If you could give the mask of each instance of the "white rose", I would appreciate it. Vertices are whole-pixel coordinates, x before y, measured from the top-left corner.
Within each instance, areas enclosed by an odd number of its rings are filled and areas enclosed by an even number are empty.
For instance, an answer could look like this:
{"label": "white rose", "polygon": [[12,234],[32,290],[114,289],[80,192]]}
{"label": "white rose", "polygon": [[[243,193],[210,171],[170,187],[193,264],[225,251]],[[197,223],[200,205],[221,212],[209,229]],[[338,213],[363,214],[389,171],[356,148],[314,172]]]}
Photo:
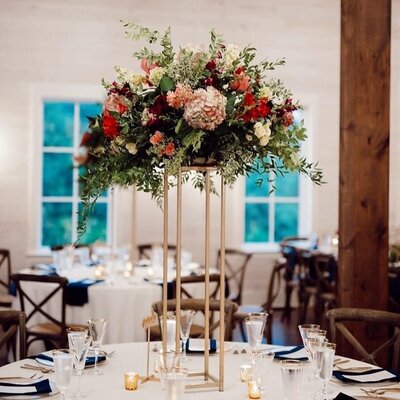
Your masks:
{"label": "white rose", "polygon": [[262,98],[266,98],[270,99],[272,95],[272,91],[270,87],[268,86],[264,86],[260,88],[259,93],[259,97]]}
{"label": "white rose", "polygon": [[135,155],[137,152],[138,151],[137,146],[135,143],[127,143],[125,147],[126,147],[126,148],[130,154]]}
{"label": "white rose", "polygon": [[239,58],[240,54],[241,51],[239,47],[233,44],[228,44],[223,55],[223,62],[225,67],[228,68],[232,67],[232,64]]}
{"label": "white rose", "polygon": [[262,136],[259,140],[261,146],[266,146],[268,144],[270,137],[266,135],[264,136]]}
{"label": "white rose", "polygon": [[260,139],[261,137],[266,136],[267,132],[266,133],[264,126],[260,123],[262,122],[256,122],[254,126],[254,132],[257,137],[258,138]]}
{"label": "white rose", "polygon": [[160,67],[154,67],[150,72],[149,76],[149,80],[154,86],[158,86],[161,80],[165,73],[166,72],[164,68]]}

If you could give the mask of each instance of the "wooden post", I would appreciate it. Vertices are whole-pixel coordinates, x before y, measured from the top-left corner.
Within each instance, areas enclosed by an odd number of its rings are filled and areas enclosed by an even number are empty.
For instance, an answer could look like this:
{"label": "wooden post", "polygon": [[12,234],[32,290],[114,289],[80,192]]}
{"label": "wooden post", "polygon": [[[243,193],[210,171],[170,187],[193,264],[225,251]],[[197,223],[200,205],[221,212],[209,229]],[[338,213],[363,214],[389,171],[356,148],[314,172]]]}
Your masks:
{"label": "wooden post", "polygon": [[[387,308],[388,296],[388,215],[389,189],[389,135],[391,0],[341,0],[341,85],[340,108],[340,179],[339,202],[339,238],[340,244],[338,282],[338,307],[357,307],[383,310]],[[358,329],[356,333],[363,344],[377,340],[384,335],[384,331],[372,333],[375,339],[371,341],[370,332]],[[339,353],[355,356],[344,343],[339,343]]]}

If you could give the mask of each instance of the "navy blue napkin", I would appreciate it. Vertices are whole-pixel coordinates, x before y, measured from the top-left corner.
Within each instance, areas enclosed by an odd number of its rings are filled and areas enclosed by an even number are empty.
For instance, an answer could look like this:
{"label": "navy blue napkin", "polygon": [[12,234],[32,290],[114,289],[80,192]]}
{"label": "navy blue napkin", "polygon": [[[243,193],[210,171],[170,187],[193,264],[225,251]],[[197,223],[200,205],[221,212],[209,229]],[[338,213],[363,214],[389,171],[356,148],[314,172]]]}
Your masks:
{"label": "navy blue napkin", "polygon": [[[191,350],[190,347],[190,338],[186,343],[186,352],[190,354],[204,354],[204,350]],[[215,339],[210,339],[210,343],[209,352],[211,354],[216,352],[217,350],[217,343]],[[199,339],[202,340],[204,343],[204,340],[203,339]]]}
{"label": "navy blue napkin", "polygon": [[[35,359],[39,359],[47,361],[53,362],[53,358],[44,354],[39,354],[34,357]],[[87,357],[86,360],[85,366],[91,366],[95,364],[95,357],[93,356],[89,357]],[[102,362],[106,360],[106,356],[102,355],[99,355],[98,358],[98,362]]]}
{"label": "navy blue napkin", "polygon": [[[355,383],[359,384],[364,383],[376,383],[385,382],[400,381],[400,375],[394,371],[390,370],[386,370],[395,376],[392,378],[383,379],[377,380],[374,376],[377,372],[386,371],[380,367],[376,369],[370,370],[362,372],[355,372],[337,371],[333,370],[333,376],[339,380],[343,382],[350,383]],[[365,382],[361,382],[357,380],[349,378],[351,376],[357,377],[358,376],[365,376],[370,374],[372,379]]]}
{"label": "navy blue napkin", "polygon": [[345,394],[341,392],[333,399],[336,400],[354,400],[356,399],[352,397]]}
{"label": "navy blue napkin", "polygon": [[301,346],[297,346],[290,350],[275,352],[275,359],[282,360],[290,359],[302,361],[307,361],[308,359],[308,357],[301,357],[297,358],[287,357],[286,356],[296,352],[304,348],[304,346],[300,345]]}
{"label": "navy blue napkin", "polygon": [[83,280],[69,283],[66,288],[66,303],[73,306],[82,306],[89,302],[88,293],[88,287],[92,285],[104,281],[102,280],[83,279]]}
{"label": "navy blue napkin", "polygon": [[[50,384],[48,379],[32,383],[24,383],[22,384],[6,382],[1,382],[0,385],[0,395],[5,395],[9,396],[16,395],[31,395],[45,393],[50,393],[51,389]],[[29,391],[21,393],[9,393],[6,388],[9,387],[32,387],[33,385],[36,389],[36,391]]]}

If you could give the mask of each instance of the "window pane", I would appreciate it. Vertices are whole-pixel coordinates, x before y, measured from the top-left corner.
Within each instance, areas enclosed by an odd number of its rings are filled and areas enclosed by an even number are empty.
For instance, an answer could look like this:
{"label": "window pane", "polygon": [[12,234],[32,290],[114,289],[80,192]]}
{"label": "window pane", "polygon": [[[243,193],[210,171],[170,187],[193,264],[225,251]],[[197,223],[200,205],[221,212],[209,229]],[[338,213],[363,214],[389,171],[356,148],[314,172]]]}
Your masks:
{"label": "window pane", "polygon": [[290,172],[282,176],[278,176],[275,181],[276,191],[274,195],[284,197],[297,197],[299,194],[299,172]]}
{"label": "window pane", "polygon": [[71,217],[72,217],[72,203],[42,203],[42,246],[50,246],[71,243],[72,239],[71,235],[72,231]]}
{"label": "window pane", "polygon": [[245,211],[245,242],[268,242],[269,238],[269,204],[247,203]]}
{"label": "window pane", "polygon": [[44,146],[62,146],[69,147],[73,146],[74,116],[74,103],[62,102],[44,102],[44,119],[43,123],[44,129]]}
{"label": "window pane", "polygon": [[[248,176],[246,176],[246,197],[252,197],[250,196],[259,197],[264,197],[268,196],[269,190],[269,185],[267,180],[267,176],[264,174],[261,175],[257,173],[252,173]],[[257,180],[262,179],[260,178],[264,178],[261,186],[260,188],[257,184]]]}
{"label": "window pane", "polygon": [[[107,242],[107,204],[103,203],[97,203],[94,208],[93,213],[89,217],[87,225],[87,229],[85,233],[82,237],[79,242],[82,244],[90,244],[96,241]],[[79,213],[83,209],[81,204],[79,207]]]}
{"label": "window pane", "polygon": [[72,156],[71,154],[57,153],[43,153],[43,196],[72,196],[72,189],[73,171]]}
{"label": "window pane", "polygon": [[298,235],[298,209],[299,211],[298,203],[288,204],[279,203],[275,205],[275,242],[279,242],[286,237]]}
{"label": "window pane", "polygon": [[101,113],[102,107],[102,105],[97,103],[81,103],[80,106],[80,113],[79,117],[80,123],[79,130],[80,134],[80,138],[81,138],[83,134],[88,128],[89,122],[87,117],[92,117],[96,115]]}

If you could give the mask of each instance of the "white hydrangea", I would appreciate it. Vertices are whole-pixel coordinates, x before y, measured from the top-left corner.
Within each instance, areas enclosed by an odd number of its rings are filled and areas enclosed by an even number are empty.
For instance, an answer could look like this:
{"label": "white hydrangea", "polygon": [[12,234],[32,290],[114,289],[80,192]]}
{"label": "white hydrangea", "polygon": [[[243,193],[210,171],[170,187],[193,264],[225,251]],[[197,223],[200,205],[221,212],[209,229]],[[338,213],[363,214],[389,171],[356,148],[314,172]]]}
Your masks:
{"label": "white hydrangea", "polygon": [[129,142],[131,143],[127,143],[125,147],[126,147],[126,148],[130,154],[134,155],[138,152],[137,145],[135,143]]}
{"label": "white hydrangea", "polygon": [[272,91],[270,87],[268,86],[262,86],[259,91],[259,97],[262,98],[266,98],[270,99],[272,96]]}
{"label": "white hydrangea", "polygon": [[149,80],[154,86],[158,86],[162,78],[165,74],[166,72],[165,68],[161,67],[154,67],[150,72],[149,76]]}
{"label": "white hydrangea", "polygon": [[234,62],[239,58],[240,54],[241,51],[239,47],[233,44],[229,44],[228,46],[227,44],[225,51],[223,55],[223,63],[226,69],[227,68],[231,68]]}

